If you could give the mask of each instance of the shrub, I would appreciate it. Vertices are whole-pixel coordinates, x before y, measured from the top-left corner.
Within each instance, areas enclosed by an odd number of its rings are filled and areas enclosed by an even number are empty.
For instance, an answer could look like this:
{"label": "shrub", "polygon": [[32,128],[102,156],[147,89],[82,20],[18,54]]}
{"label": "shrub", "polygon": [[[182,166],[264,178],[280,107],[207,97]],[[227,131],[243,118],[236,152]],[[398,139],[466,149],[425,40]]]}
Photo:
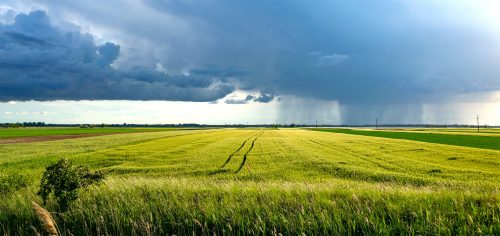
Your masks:
{"label": "shrub", "polygon": [[104,175],[101,171],[91,172],[88,168],[81,166],[74,166],[66,159],[62,159],[54,164],[47,167],[41,180],[40,189],[38,193],[42,198],[44,204],[46,204],[50,194],[53,193],[53,195],[58,204],[60,210],[65,211],[67,210],[70,204],[78,198],[78,190],[103,181]]}

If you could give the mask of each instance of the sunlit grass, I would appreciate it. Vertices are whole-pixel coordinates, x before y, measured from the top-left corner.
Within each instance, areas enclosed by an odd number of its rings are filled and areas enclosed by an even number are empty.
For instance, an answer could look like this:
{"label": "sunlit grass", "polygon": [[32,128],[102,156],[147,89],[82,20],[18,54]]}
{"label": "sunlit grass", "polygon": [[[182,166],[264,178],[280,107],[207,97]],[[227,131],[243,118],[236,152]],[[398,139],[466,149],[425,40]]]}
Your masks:
{"label": "sunlit grass", "polygon": [[164,131],[171,130],[177,130],[180,128],[128,128],[100,127],[90,128],[68,127],[55,127],[57,128],[49,127],[24,127],[22,128],[0,128],[0,138],[13,138],[28,137],[39,136],[62,135],[67,135],[90,134],[104,134],[121,133],[144,132]]}
{"label": "sunlit grass", "polygon": [[376,137],[380,137],[396,139],[401,139],[433,143],[461,146],[499,150],[500,150],[500,133],[495,131],[498,129],[488,129],[489,131],[483,131],[480,133],[471,132],[471,129],[467,130],[461,129],[451,129],[448,131],[440,129],[416,129],[396,130],[392,129],[384,130],[360,129],[339,129],[323,128],[321,129],[314,129],[314,130],[327,132],[369,136]]}
{"label": "sunlit grass", "polygon": [[[33,183],[29,187],[0,196],[0,234],[32,234],[30,226],[40,227],[29,201],[40,201],[36,195],[37,183],[44,168],[63,156],[78,164],[88,165],[94,169],[101,169],[110,172],[104,184],[90,189],[64,214],[54,214],[62,232],[76,234],[146,235],[151,234],[276,234],[443,234],[484,234],[495,235],[500,232],[500,151],[392,139],[294,129],[275,130],[271,129],[226,129],[221,130],[177,131],[118,135],[41,143],[0,145],[0,151],[7,154],[0,158],[0,171],[11,173],[17,171],[29,176]],[[56,208],[51,201],[47,207],[49,211]]]}

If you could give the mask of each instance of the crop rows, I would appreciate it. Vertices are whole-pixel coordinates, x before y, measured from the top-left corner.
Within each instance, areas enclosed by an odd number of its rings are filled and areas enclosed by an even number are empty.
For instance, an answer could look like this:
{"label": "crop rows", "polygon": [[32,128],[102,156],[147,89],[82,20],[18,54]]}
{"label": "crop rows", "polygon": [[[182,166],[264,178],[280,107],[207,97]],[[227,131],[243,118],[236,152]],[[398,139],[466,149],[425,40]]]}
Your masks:
{"label": "crop rows", "polygon": [[[33,181],[29,186],[0,196],[0,234],[31,234],[30,227],[41,228],[30,206],[31,201],[41,202],[36,195],[37,183],[45,166],[65,156],[76,163],[107,171],[109,175],[102,185],[89,189],[65,214],[54,214],[63,234],[128,234],[148,235],[155,234],[203,234],[207,235],[250,234],[430,234],[484,234],[495,235],[500,233],[500,158],[500,151],[393,139],[295,129],[224,129],[158,132],[138,134],[127,134],[29,144],[0,145],[0,151],[6,154],[0,158],[0,170],[4,173],[19,172]],[[56,208],[51,200],[46,207],[50,211]]]}

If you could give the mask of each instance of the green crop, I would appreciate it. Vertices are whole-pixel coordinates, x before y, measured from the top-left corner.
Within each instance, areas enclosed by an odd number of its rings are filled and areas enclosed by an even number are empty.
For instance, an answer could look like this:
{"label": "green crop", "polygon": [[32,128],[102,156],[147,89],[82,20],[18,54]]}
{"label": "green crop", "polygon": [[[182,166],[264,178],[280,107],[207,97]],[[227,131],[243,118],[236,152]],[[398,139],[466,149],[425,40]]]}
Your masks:
{"label": "green crop", "polygon": [[74,128],[63,127],[61,128],[34,128],[31,127],[27,128],[0,128],[0,139],[7,138],[12,138],[29,137],[40,136],[63,135],[68,135],[91,134],[107,134],[120,133],[143,132],[163,131],[170,130],[174,130],[177,128],[107,128],[103,128],[99,127],[83,129],[78,127]]}
{"label": "green crop", "polygon": [[340,133],[356,135],[390,138],[395,139],[401,139],[425,142],[453,145],[471,147],[500,150],[500,136],[498,132],[490,131],[486,131],[477,135],[471,135],[471,133],[460,130],[452,130],[448,131],[427,129],[429,130],[416,130],[420,132],[417,132],[410,130],[405,131],[397,130],[388,130],[380,131],[356,129],[313,129],[315,130],[327,132]]}
{"label": "green crop", "polygon": [[[36,193],[44,169],[64,156],[76,164],[107,172],[108,176],[100,186],[92,186],[80,196],[65,213],[53,213],[61,233],[79,235],[109,234],[113,235],[194,234],[205,235],[278,234],[293,235],[384,234],[455,235],[500,234],[500,151],[496,150],[395,139],[296,129],[221,129],[217,130],[189,130],[123,134],[68,140],[0,145],[0,173],[19,173],[31,180],[28,186],[0,195],[0,234],[33,234],[31,225],[41,233],[41,228],[31,208],[31,201],[41,202]],[[57,203],[48,201],[47,209],[52,212],[57,211]]]}

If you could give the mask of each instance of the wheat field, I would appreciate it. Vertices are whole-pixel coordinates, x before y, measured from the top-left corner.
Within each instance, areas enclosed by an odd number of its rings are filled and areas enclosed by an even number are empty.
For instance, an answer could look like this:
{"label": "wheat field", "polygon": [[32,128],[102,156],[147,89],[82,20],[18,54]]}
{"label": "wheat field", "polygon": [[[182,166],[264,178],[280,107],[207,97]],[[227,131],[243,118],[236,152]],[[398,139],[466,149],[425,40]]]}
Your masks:
{"label": "wheat field", "polygon": [[74,163],[107,172],[105,182],[84,191],[68,212],[59,213],[53,201],[44,206],[52,214],[62,235],[116,235],[199,234],[203,235],[280,234],[288,235],[303,234],[323,235],[328,234],[409,234],[432,235],[439,234],[468,235],[475,234],[500,235],[500,151],[496,150],[396,139],[298,129],[213,129],[208,130],[179,130],[139,133],[132,133],[44,142],[6,144],[0,145],[0,172],[2,176],[21,175],[28,179],[28,185],[0,193],[0,235],[22,234],[33,235],[33,228],[43,233],[42,226],[31,206],[32,202],[41,202],[36,192],[44,168],[62,158],[67,158]]}

